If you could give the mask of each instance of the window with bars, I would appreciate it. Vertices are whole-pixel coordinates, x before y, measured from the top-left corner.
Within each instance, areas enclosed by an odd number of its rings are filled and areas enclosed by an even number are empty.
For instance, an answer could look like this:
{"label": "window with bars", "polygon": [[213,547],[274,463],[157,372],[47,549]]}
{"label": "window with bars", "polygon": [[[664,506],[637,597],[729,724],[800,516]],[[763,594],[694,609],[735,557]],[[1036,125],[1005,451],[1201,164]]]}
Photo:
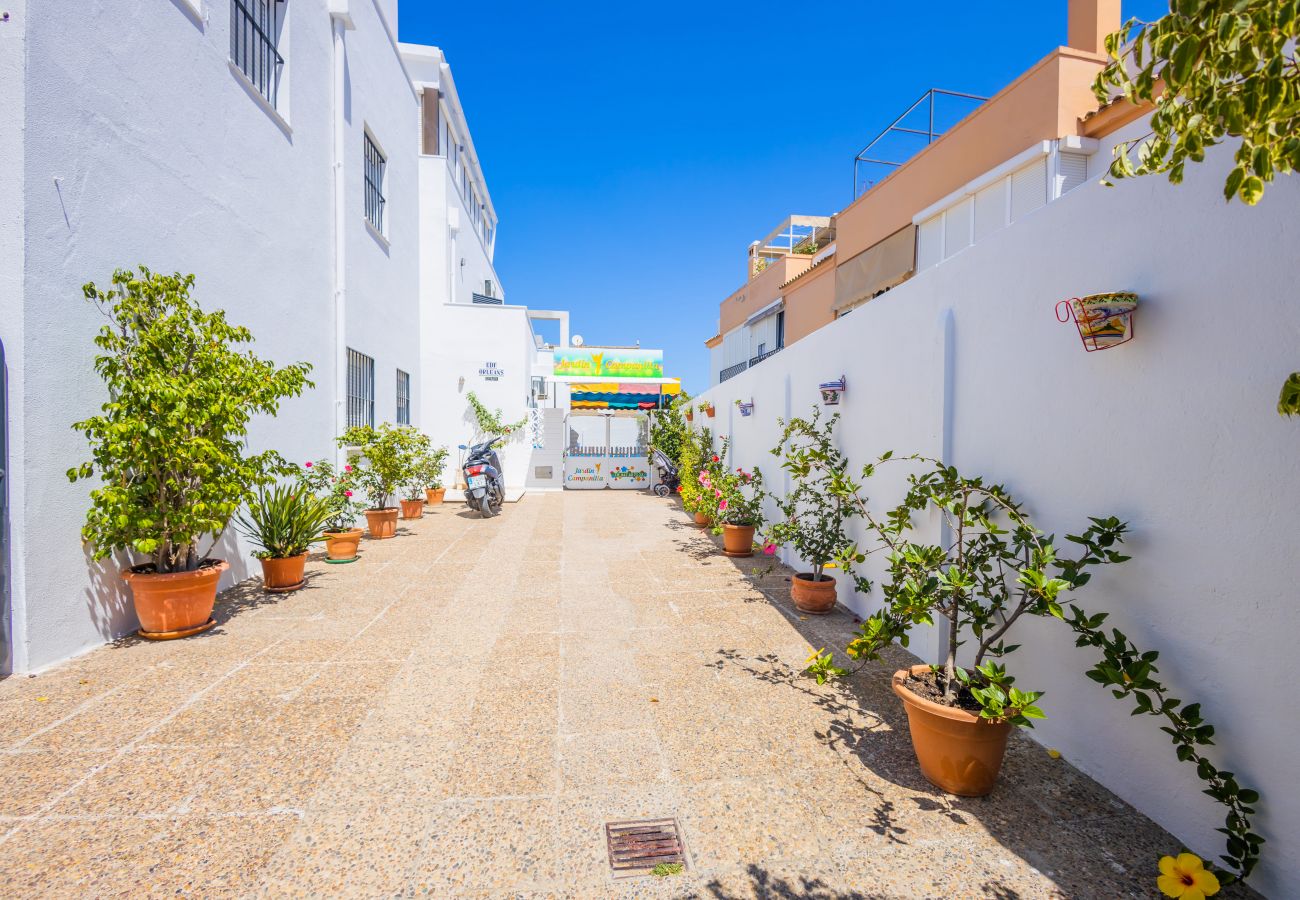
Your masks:
{"label": "window with bars", "polygon": [[364,136],[365,216],[380,234],[384,233],[384,208],[386,201],[383,194],[386,160],[368,133]]}
{"label": "window with bars", "polygon": [[348,347],[347,352],[347,427],[368,426],[374,427],[375,422],[375,372],[374,359]]}
{"label": "window with bars", "polygon": [[410,425],[410,377],[408,372],[398,369],[396,373],[396,424],[401,425]]}
{"label": "window with bars", "polygon": [[231,60],[247,78],[264,99],[273,107],[278,107],[278,91],[285,63],[281,53],[280,40],[287,0],[231,0]]}

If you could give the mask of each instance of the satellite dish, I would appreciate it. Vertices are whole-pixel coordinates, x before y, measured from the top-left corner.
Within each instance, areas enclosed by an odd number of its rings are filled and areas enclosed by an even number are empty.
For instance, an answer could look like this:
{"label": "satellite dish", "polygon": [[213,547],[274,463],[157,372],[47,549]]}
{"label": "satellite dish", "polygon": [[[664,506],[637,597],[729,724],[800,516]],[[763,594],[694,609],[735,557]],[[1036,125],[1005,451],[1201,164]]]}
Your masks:
{"label": "satellite dish", "polygon": [[581,347],[584,342],[583,336],[576,334],[572,336],[570,343],[574,347]]}

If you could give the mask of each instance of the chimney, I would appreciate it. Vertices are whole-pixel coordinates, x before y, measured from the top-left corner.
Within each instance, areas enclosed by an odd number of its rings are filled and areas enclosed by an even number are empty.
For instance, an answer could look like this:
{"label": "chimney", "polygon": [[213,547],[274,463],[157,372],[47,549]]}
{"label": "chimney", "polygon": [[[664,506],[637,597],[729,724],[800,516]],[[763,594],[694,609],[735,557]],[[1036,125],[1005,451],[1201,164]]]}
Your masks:
{"label": "chimney", "polygon": [[1072,48],[1098,54],[1104,53],[1104,40],[1107,35],[1119,29],[1121,22],[1120,0],[1068,0],[1068,18],[1067,45]]}

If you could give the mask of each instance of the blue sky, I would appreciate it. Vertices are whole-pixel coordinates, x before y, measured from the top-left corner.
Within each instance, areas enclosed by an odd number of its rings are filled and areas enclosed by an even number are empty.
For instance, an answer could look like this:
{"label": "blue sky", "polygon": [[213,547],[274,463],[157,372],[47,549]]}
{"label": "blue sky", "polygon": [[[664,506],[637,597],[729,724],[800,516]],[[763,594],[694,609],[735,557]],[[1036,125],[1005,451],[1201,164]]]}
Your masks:
{"label": "blue sky", "polygon": [[[584,2],[452,6],[403,0],[400,10],[400,39],[441,46],[450,63],[500,221],[495,264],[510,301],[536,308],[570,309],[573,328],[591,344],[631,344],[664,348],[666,368],[695,393],[708,385],[708,355],[702,342],[715,333],[718,303],[743,283],[746,247],[792,213],[830,215],[852,200],[852,160],[857,151],[931,86],[989,96],[1066,39],[1066,0],[1007,3],[694,3],[620,4]],[[1151,20],[1168,7],[1162,0],[1128,0],[1123,13]]]}

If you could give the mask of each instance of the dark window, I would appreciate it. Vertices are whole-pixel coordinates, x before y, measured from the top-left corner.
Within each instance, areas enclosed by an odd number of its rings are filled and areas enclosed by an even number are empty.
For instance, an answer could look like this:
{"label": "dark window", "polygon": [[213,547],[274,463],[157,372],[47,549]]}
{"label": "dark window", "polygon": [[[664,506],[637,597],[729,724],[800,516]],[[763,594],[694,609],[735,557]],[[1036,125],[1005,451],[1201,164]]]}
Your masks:
{"label": "dark window", "polygon": [[374,426],[375,422],[375,380],[374,359],[348,347],[347,354],[348,367],[347,378],[348,389],[347,404],[347,427],[366,426]]}
{"label": "dark window", "polygon": [[410,377],[408,373],[398,369],[396,384],[396,422],[400,425],[410,425]]}
{"label": "dark window", "polygon": [[776,341],[776,345],[778,349],[784,348],[785,328],[785,311],[782,310],[777,313],[776,332],[777,330]]}
{"label": "dark window", "polygon": [[365,214],[368,221],[383,234],[384,209],[385,201],[383,191],[386,160],[367,133],[364,137],[365,192]]}
{"label": "dark window", "polygon": [[279,83],[285,61],[279,51],[279,42],[286,0],[231,0],[231,60],[270,104],[276,106]]}

